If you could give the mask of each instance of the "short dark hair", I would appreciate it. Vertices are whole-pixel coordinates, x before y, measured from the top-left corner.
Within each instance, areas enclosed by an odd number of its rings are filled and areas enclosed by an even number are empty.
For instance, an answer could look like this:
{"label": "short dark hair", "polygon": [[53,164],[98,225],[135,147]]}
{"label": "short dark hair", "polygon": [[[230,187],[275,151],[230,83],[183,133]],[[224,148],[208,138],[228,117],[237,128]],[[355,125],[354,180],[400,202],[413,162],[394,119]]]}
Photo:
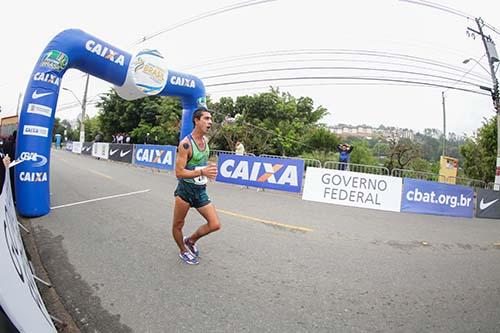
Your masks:
{"label": "short dark hair", "polygon": [[207,112],[210,113],[212,112],[205,107],[200,107],[194,111],[193,116],[193,120],[192,118],[193,124],[194,126],[195,124],[195,119],[201,119],[203,112]]}

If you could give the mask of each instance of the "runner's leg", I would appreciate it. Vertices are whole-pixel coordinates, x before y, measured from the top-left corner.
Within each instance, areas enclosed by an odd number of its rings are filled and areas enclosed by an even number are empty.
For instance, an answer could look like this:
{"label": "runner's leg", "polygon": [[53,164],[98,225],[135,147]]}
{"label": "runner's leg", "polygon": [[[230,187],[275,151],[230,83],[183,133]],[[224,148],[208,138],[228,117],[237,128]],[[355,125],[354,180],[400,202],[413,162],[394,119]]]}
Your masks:
{"label": "runner's leg", "polygon": [[187,251],[183,242],[183,235],[182,230],[184,225],[185,219],[190,207],[189,203],[188,203],[183,200],[178,196],[175,196],[174,214],[173,216],[172,233],[173,237],[179,248],[181,252]]}
{"label": "runner's leg", "polygon": [[198,208],[197,209],[200,214],[206,219],[207,223],[201,226],[191,235],[189,240],[194,243],[199,239],[204,236],[212,232],[219,230],[221,226],[220,225],[216,210],[214,205],[210,203],[208,205]]}

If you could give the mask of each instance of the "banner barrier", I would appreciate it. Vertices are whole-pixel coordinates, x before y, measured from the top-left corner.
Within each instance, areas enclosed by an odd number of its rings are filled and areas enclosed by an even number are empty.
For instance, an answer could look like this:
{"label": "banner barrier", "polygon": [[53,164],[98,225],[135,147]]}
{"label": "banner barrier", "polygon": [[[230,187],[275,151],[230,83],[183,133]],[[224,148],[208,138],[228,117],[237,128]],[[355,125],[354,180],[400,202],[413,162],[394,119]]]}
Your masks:
{"label": "banner barrier", "polygon": [[0,304],[10,320],[20,332],[57,332],[46,309],[38,290],[26,255],[19,228],[13,201],[8,170],[6,170],[4,183],[0,197],[0,203],[3,207],[0,211],[0,220],[2,223],[0,230]]}
{"label": "banner barrier", "polygon": [[68,151],[72,151],[73,147],[73,142],[71,141],[67,141],[65,147],[66,150]]}
{"label": "banner barrier", "polygon": [[84,155],[92,155],[93,142],[84,142],[82,146],[81,154]]}
{"label": "banner barrier", "polygon": [[110,143],[109,146],[109,158],[110,160],[117,161],[125,163],[132,163],[133,157],[133,145],[129,144],[120,144]]}
{"label": "banner barrier", "polygon": [[109,143],[108,143],[96,142],[98,143],[94,143],[92,147],[92,156],[95,157],[104,159],[108,159],[109,155]]}
{"label": "banner barrier", "polygon": [[476,212],[475,216],[479,218],[483,218],[500,219],[500,192],[495,190],[483,189],[477,189],[476,208]]}
{"label": "banner barrier", "polygon": [[463,217],[472,217],[474,206],[474,189],[468,187],[415,179],[404,178],[403,183],[403,188],[401,208],[401,212],[409,212],[427,214],[441,215]]}
{"label": "banner barrier", "polygon": [[302,199],[312,201],[356,207],[367,208],[399,212],[401,203],[402,178],[396,177],[361,173],[346,171],[308,167],[306,173],[304,189]]}
{"label": "banner barrier", "polygon": [[247,156],[222,153],[218,155],[218,173],[216,179],[217,181],[242,185],[293,192],[300,192],[302,187],[302,182],[304,166],[304,161],[302,160]]}
{"label": "banner barrier", "polygon": [[77,141],[73,142],[72,151],[73,153],[77,154],[81,154],[82,147],[82,143],[80,142],[75,142]]}
{"label": "banner barrier", "polygon": [[175,162],[176,154],[177,147],[173,146],[163,145],[153,145],[136,144],[134,147],[134,159],[133,163],[136,165],[150,167],[167,170],[174,170],[175,166]]}

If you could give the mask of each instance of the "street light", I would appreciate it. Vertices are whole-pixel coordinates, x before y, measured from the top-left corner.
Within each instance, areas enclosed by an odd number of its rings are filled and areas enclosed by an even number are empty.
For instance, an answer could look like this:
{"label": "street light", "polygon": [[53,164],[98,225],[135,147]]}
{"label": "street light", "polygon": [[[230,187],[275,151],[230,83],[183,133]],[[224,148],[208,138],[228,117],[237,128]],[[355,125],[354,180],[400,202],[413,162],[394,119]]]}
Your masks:
{"label": "street light", "polygon": [[75,93],[70,89],[65,87],[64,87],[61,89],[68,91],[73,95],[80,105],[81,107],[82,105],[82,103]]}
{"label": "street light", "polygon": [[491,75],[491,74],[488,69],[485,68],[480,62],[473,58],[469,58],[464,60],[463,59],[463,64],[467,64],[468,62],[472,61],[474,62],[482,68],[490,75]]}
{"label": "street light", "polygon": [[63,87],[62,89],[70,92],[75,98],[81,106],[82,113],[81,111],[80,131],[79,140],[82,144],[85,140],[85,124],[84,126],[85,115],[86,109],[87,95],[89,80],[90,75],[88,73],[86,76],[86,83],[83,97],[83,101],[80,101],[78,97],[76,95],[71,89]]}

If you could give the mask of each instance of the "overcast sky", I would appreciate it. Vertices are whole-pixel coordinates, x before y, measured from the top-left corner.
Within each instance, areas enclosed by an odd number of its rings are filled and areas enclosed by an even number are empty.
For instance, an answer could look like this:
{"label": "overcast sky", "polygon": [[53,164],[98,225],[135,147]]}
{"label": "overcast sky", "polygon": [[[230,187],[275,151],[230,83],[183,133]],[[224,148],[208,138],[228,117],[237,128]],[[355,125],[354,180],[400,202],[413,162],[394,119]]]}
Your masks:
{"label": "overcast sky", "polygon": [[[0,77],[2,117],[15,114],[19,94],[24,92],[36,61],[46,45],[60,31],[70,28],[79,28],[113,45],[131,53],[143,48],[154,48],[165,54],[169,68],[192,74],[202,78],[212,99],[216,100],[222,96],[238,96],[266,91],[271,84],[296,96],[309,96],[318,105],[326,107],[330,114],[323,121],[330,125],[339,123],[393,126],[418,130],[426,128],[442,128],[442,111],[441,92],[446,91],[447,131],[471,134],[480,126],[483,118],[494,115],[491,97],[443,88],[419,87],[397,83],[388,84],[378,80],[366,81],[344,79],[349,77],[386,78],[441,84],[478,91],[478,85],[491,86],[491,80],[487,72],[472,61],[467,64],[461,62],[467,58],[475,58],[488,68],[481,39],[468,37],[465,30],[469,26],[477,29],[474,21],[431,8],[395,0],[353,0],[349,1],[299,0],[278,0],[237,9],[202,19],[171,30],[134,47],[134,41],[193,17],[245,1],[214,1],[210,0],[154,2],[141,2],[125,5],[110,1],[15,1],[4,7],[0,23],[3,47],[0,56],[4,71]],[[500,30],[500,2],[491,0],[447,1],[434,0],[442,4],[483,19]],[[56,116],[60,118],[75,119],[80,111],[74,97],[67,91],[61,91]],[[70,69],[63,79],[62,86],[71,89],[81,99],[84,88],[83,73]],[[108,90],[111,85],[96,78],[91,78],[88,98],[95,101],[97,95]],[[216,84],[278,78],[284,80],[215,86]],[[281,71],[209,77],[218,75],[272,69]],[[500,34],[487,30],[496,43],[500,44]],[[338,79],[291,79],[298,77],[334,77]],[[88,111],[91,116],[97,114],[95,107],[89,106]],[[394,54],[420,58],[402,58]]]}

